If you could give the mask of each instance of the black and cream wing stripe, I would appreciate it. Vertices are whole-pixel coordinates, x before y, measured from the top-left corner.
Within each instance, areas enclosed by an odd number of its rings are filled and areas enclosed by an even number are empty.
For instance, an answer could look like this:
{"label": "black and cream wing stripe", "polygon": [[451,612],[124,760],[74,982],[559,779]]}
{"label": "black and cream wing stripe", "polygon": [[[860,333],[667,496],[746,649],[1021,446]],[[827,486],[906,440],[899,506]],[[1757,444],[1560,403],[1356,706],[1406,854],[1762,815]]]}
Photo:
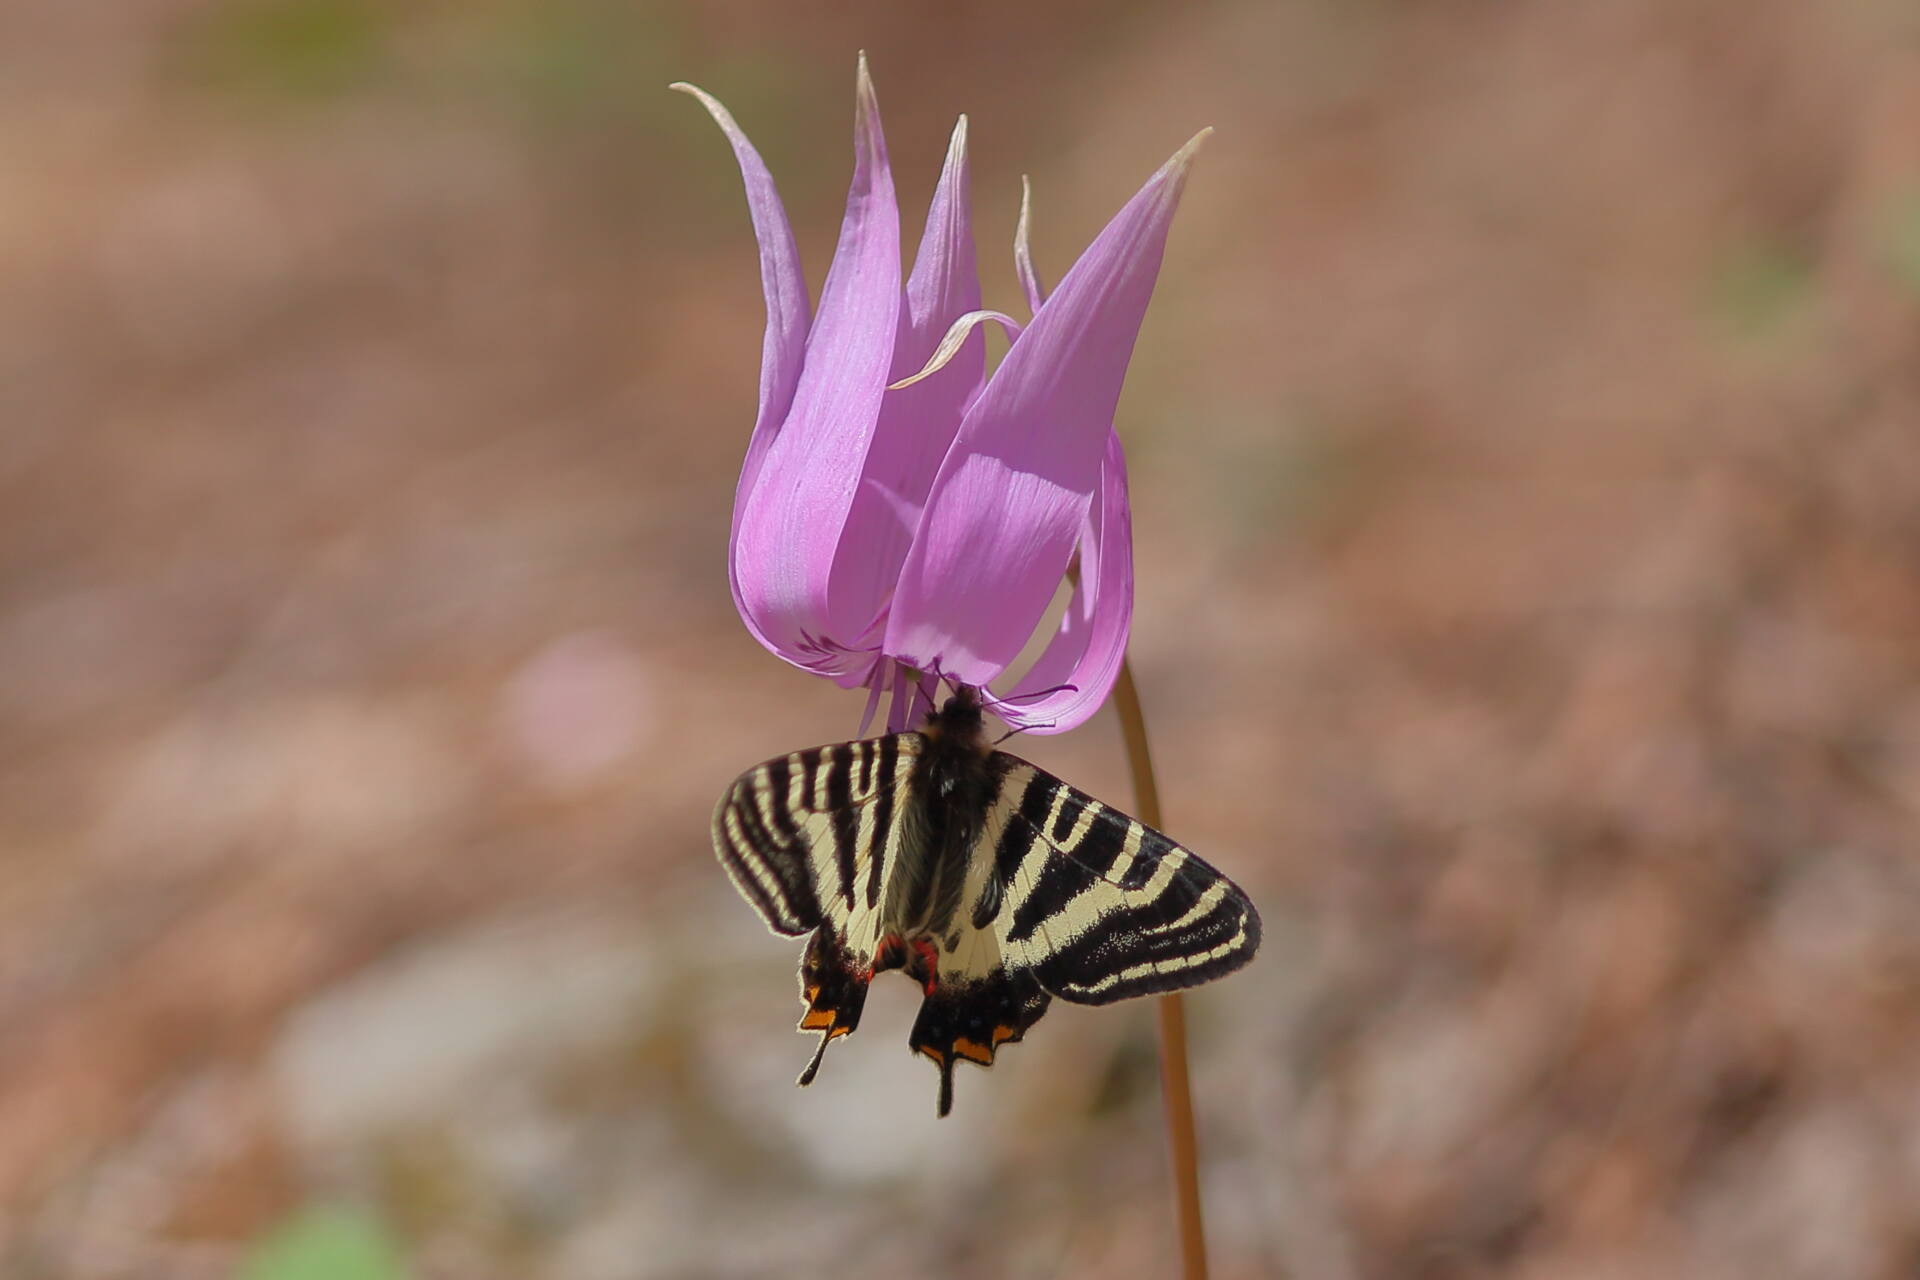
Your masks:
{"label": "black and cream wing stripe", "polygon": [[998,900],[992,926],[1002,964],[1031,970],[1044,990],[1070,1002],[1094,1005],[1197,985],[1239,969],[1252,957],[1260,942],[1260,917],[1247,896],[1220,872],[1160,833],[1016,757],[1003,755],[1006,766],[997,803],[977,856],[985,857],[989,840]]}
{"label": "black and cream wing stripe", "polygon": [[776,933],[796,937],[828,921],[853,935],[851,942],[871,942],[853,922],[871,923],[900,840],[904,783],[924,740],[912,733],[822,746],[778,757],[740,776],[719,802],[712,823],[714,847],[736,887]]}

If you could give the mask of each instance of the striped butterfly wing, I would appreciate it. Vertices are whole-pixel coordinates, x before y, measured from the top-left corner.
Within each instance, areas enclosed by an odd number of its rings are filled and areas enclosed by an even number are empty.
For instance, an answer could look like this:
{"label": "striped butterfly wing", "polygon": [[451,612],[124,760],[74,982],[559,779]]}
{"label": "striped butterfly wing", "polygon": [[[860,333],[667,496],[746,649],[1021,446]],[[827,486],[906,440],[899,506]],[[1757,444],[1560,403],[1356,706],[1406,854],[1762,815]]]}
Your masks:
{"label": "striped butterfly wing", "polygon": [[1003,961],[1009,968],[1027,968],[1044,991],[1073,1003],[1095,1005],[1194,986],[1236,971],[1251,960],[1262,936],[1259,915],[1243,891],[1199,857],[1139,821],[1105,805],[1037,767],[1010,755],[992,828],[994,879],[1003,890],[993,927]]}
{"label": "striped butterfly wing", "polygon": [[990,1067],[1000,1045],[1019,1040],[1045,1012],[1053,996],[1090,1006],[1197,985],[1244,967],[1258,949],[1261,927],[1257,911],[1241,890],[1211,866],[1158,832],[1018,758],[997,751],[992,758],[999,789],[971,857],[963,900],[971,905],[941,949],[937,983],[928,992],[908,1043],[940,1067],[939,1115],[951,1109],[953,1065],[961,1059]]}
{"label": "striped butterfly wing", "polygon": [[906,825],[902,821],[913,762],[925,745],[921,735],[911,732],[808,749],[775,758],[741,775],[721,798],[711,823],[715,850],[735,885],[775,933],[793,937],[812,932],[801,968],[802,993],[808,1007],[799,1028],[822,1033],[819,1048],[799,1082],[811,1082],[827,1043],[857,1027],[878,942],[878,920],[887,873],[897,860]]}

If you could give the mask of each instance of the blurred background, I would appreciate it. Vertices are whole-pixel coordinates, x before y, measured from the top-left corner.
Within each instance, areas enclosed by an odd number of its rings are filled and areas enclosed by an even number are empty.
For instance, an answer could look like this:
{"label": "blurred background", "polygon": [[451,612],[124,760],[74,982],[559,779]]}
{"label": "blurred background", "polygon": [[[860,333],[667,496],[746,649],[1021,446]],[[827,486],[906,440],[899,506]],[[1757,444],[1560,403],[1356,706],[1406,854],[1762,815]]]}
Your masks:
{"label": "blurred background", "polygon": [[[916,234],[954,115],[970,112],[987,305],[1016,306],[1010,247],[1021,173],[1034,175],[1037,258],[1049,280],[1181,141],[1210,123],[1124,397],[1140,575],[1133,656],[1154,734],[1170,831],[1249,886],[1268,921],[1257,964],[1190,999],[1209,1226],[1220,1277],[1897,1277],[1920,1269],[1920,18],[1894,0],[1288,0],[1232,3],[668,4],[652,0],[17,0],[0,8],[0,1276],[72,1279],[1170,1275],[1175,1257],[1148,1004],[1055,1011],[990,1074],[962,1070],[954,1120],[934,1122],[935,1072],[903,1050],[917,995],[889,981],[804,1094],[792,943],[768,937],[712,860],[706,821],[724,784],[763,757],[854,732],[861,703],[763,654],[733,615],[723,567],[733,481],[754,410],[762,319],[756,255],[730,153],[678,78],[727,102],[781,181],[817,289],[848,180],[854,51],[870,51],[910,234]],[[1129,797],[1110,711],[1080,731],[1018,748],[1102,797]]]}

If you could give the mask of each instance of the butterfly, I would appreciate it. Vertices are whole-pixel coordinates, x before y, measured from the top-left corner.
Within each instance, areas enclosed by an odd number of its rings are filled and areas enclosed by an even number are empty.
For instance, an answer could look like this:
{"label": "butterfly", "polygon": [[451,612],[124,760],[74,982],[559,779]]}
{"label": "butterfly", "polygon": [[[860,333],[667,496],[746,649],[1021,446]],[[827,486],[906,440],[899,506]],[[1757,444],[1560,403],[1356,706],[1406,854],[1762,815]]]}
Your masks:
{"label": "butterfly", "polygon": [[872,977],[897,968],[923,987],[924,998],[908,1044],[939,1067],[938,1115],[951,1111],[954,1063],[963,1060],[990,1067],[1001,1044],[1020,1041],[1055,998],[1090,1006],[1193,986],[1238,970],[1254,956],[1262,934],[1259,915],[1243,891],[1210,865],[1156,831],[1019,758],[989,746],[979,696],[962,686],[916,730],[818,747],[775,758],[741,775],[720,799],[711,824],[715,850],[736,887],[777,935],[810,935],[799,972],[805,1013],[798,1027],[821,1038],[798,1084],[811,1084],[830,1042],[856,1029]]}

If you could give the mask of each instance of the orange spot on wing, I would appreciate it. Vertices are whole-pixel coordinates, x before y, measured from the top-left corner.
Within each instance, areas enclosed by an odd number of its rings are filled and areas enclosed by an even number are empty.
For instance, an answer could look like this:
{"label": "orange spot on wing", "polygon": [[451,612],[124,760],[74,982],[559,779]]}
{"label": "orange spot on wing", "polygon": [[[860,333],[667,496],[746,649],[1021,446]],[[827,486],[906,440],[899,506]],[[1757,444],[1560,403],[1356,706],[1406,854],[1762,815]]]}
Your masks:
{"label": "orange spot on wing", "polygon": [[1009,1040],[1016,1039],[1019,1033],[1016,1027],[1008,1025],[997,1025],[992,1031],[992,1042],[996,1046]]}
{"label": "orange spot on wing", "polygon": [[981,1044],[968,1038],[962,1037],[956,1039],[953,1047],[956,1054],[971,1061],[984,1065],[991,1065],[993,1061],[993,1050],[991,1046]]}
{"label": "orange spot on wing", "polygon": [[799,1023],[800,1030],[820,1030],[830,1028],[835,1020],[834,1010],[821,1008],[811,1008]]}

